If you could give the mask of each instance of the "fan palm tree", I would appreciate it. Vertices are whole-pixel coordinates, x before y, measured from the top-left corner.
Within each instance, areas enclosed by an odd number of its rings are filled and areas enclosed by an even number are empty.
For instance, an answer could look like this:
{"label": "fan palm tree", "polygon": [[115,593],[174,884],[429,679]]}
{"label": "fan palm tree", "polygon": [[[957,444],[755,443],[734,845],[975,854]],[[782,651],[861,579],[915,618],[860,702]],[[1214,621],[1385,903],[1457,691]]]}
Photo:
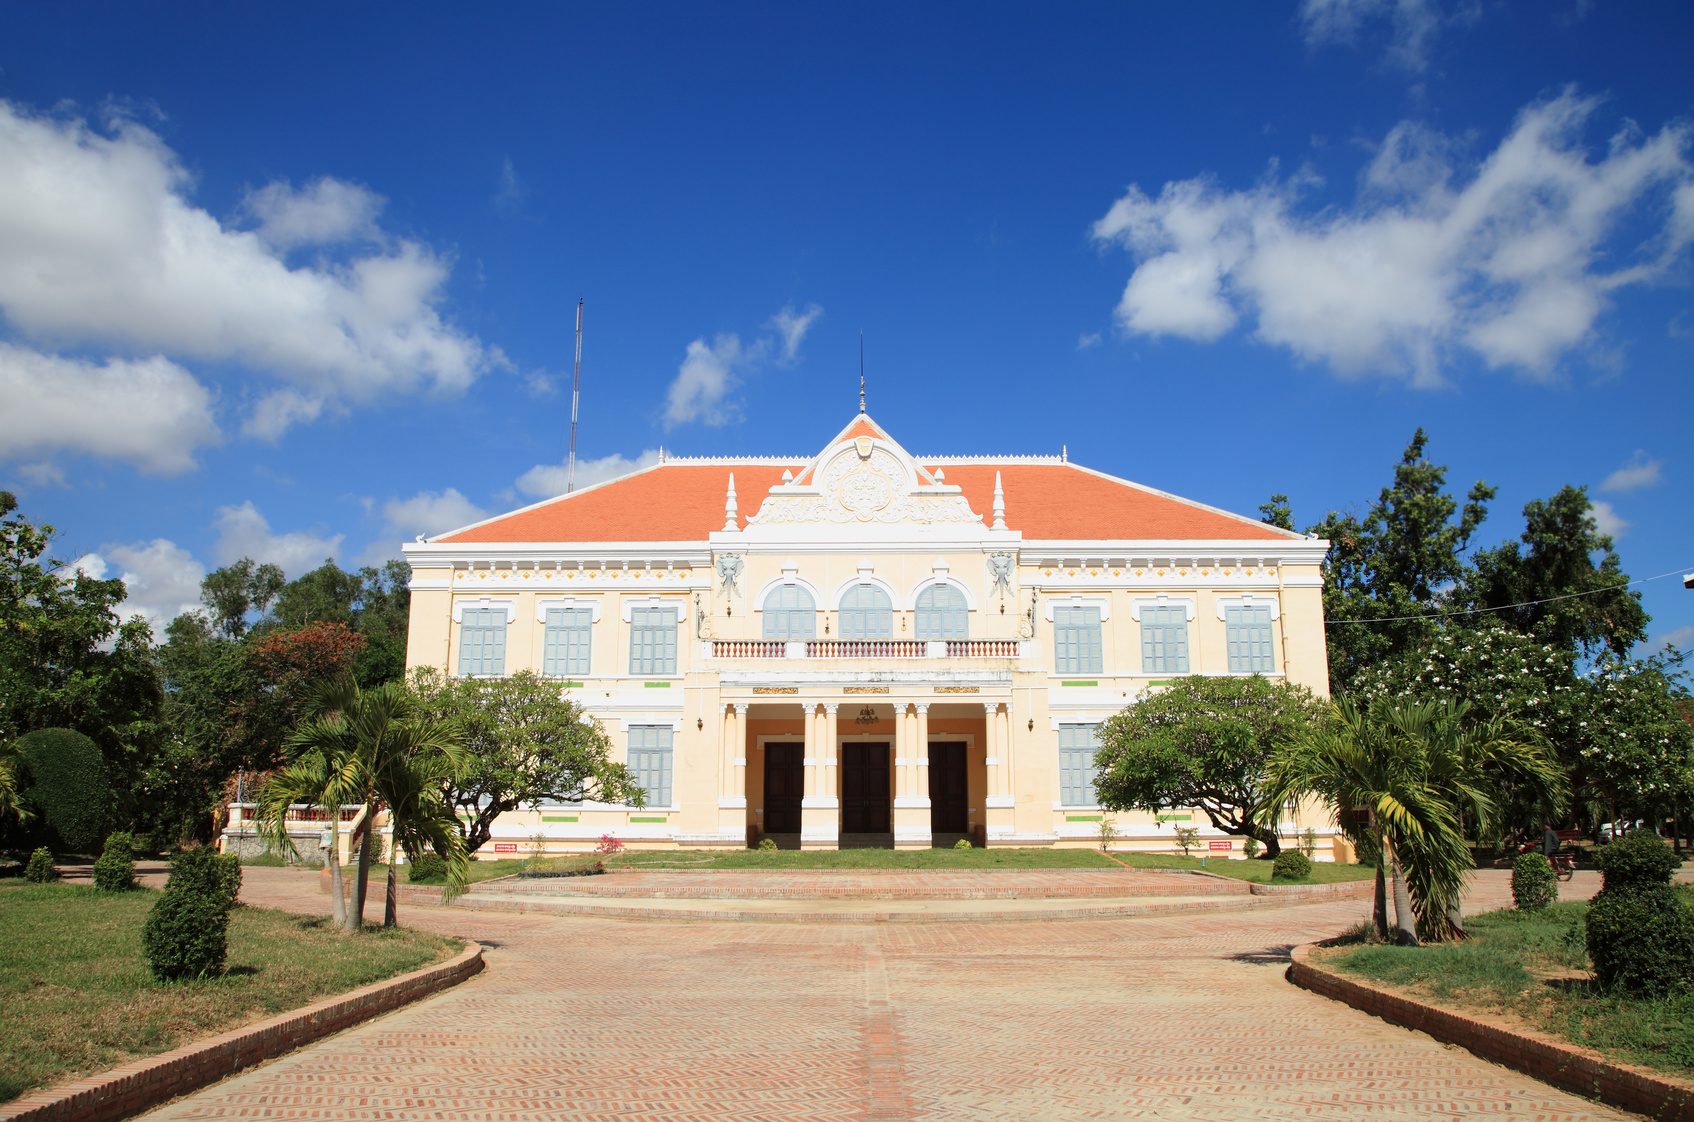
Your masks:
{"label": "fan palm tree", "polygon": [[321,809],[328,817],[331,842],[324,854],[331,875],[332,916],[338,928],[346,925],[343,876],[339,853],[340,811],[345,802],[341,781],[344,763],[331,754],[319,751],[305,754],[268,779],[258,793],[257,830],[271,848],[291,852],[298,856],[298,851],[286,828],[287,813],[292,806],[302,804]]}
{"label": "fan palm tree", "polygon": [[447,785],[462,769],[462,740],[452,738],[444,742],[390,754],[376,774],[376,786],[389,811],[392,829],[390,858],[385,895],[384,927],[393,927],[397,922],[397,854],[402,848],[413,859],[431,847],[448,862],[448,881],[444,894],[448,899],[463,892],[468,876],[468,855],[459,829],[455,809],[446,796]]}
{"label": "fan palm tree", "polygon": [[[282,824],[290,801],[305,801],[333,811],[344,805],[361,805],[363,827],[350,909],[337,908],[337,919],[350,933],[358,930],[362,922],[373,844],[373,818],[380,808],[387,805],[395,824],[395,841],[429,839],[432,844],[444,824],[454,822],[441,791],[443,781],[459,767],[462,737],[456,725],[427,718],[403,683],[392,682],[365,691],[347,679],[322,685],[313,696],[310,715],[287,740],[287,747],[298,753],[295,762],[268,783],[261,799],[261,820],[267,836],[292,848]],[[341,881],[338,846],[331,849],[332,893],[340,901]],[[462,887],[465,870],[461,846],[454,886]],[[442,850],[452,863],[452,845]]]}

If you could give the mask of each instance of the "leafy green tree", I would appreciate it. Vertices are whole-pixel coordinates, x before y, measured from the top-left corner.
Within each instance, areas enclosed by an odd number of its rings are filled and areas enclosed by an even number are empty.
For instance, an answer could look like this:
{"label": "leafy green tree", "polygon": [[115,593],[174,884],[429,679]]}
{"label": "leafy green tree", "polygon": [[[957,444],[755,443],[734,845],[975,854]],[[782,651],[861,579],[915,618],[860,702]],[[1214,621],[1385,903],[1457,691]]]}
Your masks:
{"label": "leafy green tree", "polygon": [[1270,758],[1308,736],[1320,716],[1321,706],[1305,687],[1255,675],[1251,677],[1186,677],[1104,722],[1099,731],[1101,746],[1096,756],[1098,798],[1105,808],[1157,811],[1173,807],[1199,807],[1219,831],[1260,840],[1273,858],[1281,851],[1274,814],[1266,814],[1264,774]]}
{"label": "leafy green tree", "polygon": [[110,819],[112,801],[103,758],[95,742],[73,729],[39,729],[19,739],[17,747],[23,766],[24,789],[22,796],[39,831],[39,839],[58,853],[92,853],[105,836]]}
{"label": "leafy green tree", "polygon": [[1584,793],[1606,808],[1610,819],[1616,821],[1623,811],[1627,817],[1663,818],[1667,813],[1677,819],[1677,836],[1681,836],[1680,806],[1694,802],[1694,727],[1689,720],[1691,700],[1681,668],[1682,655],[1668,651],[1629,663],[1605,658],[1585,682],[1583,734],[1578,751]]}
{"label": "leafy green tree", "polygon": [[1291,506],[1287,494],[1273,494],[1268,502],[1260,505],[1261,522],[1291,531],[1295,530]]}
{"label": "leafy green tree", "polygon": [[[1645,639],[1649,617],[1641,606],[1639,593],[1632,592],[1611,538],[1598,532],[1585,488],[1566,486],[1550,499],[1532,501],[1523,508],[1527,527],[1517,541],[1475,554],[1473,571],[1465,575],[1453,600],[1458,607],[1485,609],[1500,623],[1559,648],[1591,656],[1607,650],[1615,658],[1626,658],[1632,645]],[[1592,559],[1596,553],[1604,555],[1597,566]]]}
{"label": "leafy green tree", "polygon": [[22,798],[22,757],[15,741],[0,741],[0,830],[14,822],[20,824],[31,816]]}
{"label": "leafy green tree", "polygon": [[1324,615],[1331,622],[1326,628],[1332,690],[1347,693],[1362,671],[1424,645],[1433,632],[1432,610],[1446,602],[1443,591],[1466,575],[1463,555],[1497,490],[1480,481],[1472,486],[1462,507],[1445,489],[1447,468],[1426,459],[1427,434],[1419,427],[1394,470],[1394,479],[1362,518],[1333,511],[1309,529],[1332,544],[1325,564]]}
{"label": "leafy green tree", "polygon": [[381,569],[366,567],[354,572],[344,571],[330,559],[322,565],[298,578],[284,587],[272,613],[271,626],[284,630],[299,629],[313,624],[339,623],[358,633],[364,641],[356,660],[354,675],[358,683],[367,687],[404,677],[406,633],[409,614],[410,567],[403,561],[388,561]]}
{"label": "leafy green tree", "polygon": [[263,619],[271,605],[284,590],[286,579],[283,569],[273,564],[258,564],[248,557],[235,563],[213,571],[203,578],[201,585],[201,600],[210,613],[213,627],[228,639],[242,639],[249,627],[249,616],[256,613]]}
{"label": "leafy green tree", "polygon": [[598,724],[586,722],[583,710],[564,696],[559,686],[527,670],[499,679],[445,678],[434,668],[417,668],[410,682],[425,710],[438,719],[455,722],[465,733],[465,767],[448,789],[448,798],[461,816],[459,826],[467,853],[473,853],[490,839],[493,821],[501,814],[543,801],[573,802],[585,799],[642,805],[643,793],[623,764],[611,762],[609,741]]}

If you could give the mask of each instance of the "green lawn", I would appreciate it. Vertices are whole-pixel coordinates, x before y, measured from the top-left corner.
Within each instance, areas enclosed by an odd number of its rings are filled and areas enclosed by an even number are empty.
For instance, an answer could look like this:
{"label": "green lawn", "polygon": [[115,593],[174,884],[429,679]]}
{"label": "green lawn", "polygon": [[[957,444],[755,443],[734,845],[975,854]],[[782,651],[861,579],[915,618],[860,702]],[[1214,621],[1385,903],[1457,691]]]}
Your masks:
{"label": "green lawn", "polygon": [[1318,952],[1324,965],[1398,987],[1440,1005],[1513,1013],[1549,1035],[1593,1048],[1613,1058],[1682,1074],[1694,1073],[1694,994],[1653,1001],[1601,994],[1593,986],[1586,952],[1583,919],[1587,904],[1558,904],[1534,914],[1508,909],[1467,917],[1466,928],[1472,937],[1462,942],[1415,948],[1368,945]]}
{"label": "green lawn", "polygon": [[141,926],[160,893],[145,889],[115,895],[84,886],[30,885],[0,880],[0,929],[6,947],[0,964],[0,1103],[32,1090],[85,1075],[442,960],[463,945],[420,931],[371,929],[350,938],[328,928],[326,919],[240,906],[231,915],[227,969],[222,977],[166,985],[153,980],[141,950]]}
{"label": "green lawn", "polygon": [[1303,881],[1271,880],[1272,862],[1268,860],[1250,859],[1246,860],[1209,858],[1202,867],[1202,858],[1157,854],[1113,853],[1114,857],[1136,868],[1200,870],[1236,879],[1281,885],[1334,883],[1370,879],[1374,877],[1374,867],[1313,862],[1311,876]]}

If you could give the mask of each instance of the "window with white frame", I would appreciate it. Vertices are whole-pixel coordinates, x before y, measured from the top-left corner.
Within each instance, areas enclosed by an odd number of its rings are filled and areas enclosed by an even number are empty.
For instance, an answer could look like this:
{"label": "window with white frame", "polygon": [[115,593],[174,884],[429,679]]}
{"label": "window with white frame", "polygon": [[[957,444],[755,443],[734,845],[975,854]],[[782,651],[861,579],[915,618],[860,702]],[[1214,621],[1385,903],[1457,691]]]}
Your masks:
{"label": "window with white frame", "polygon": [[551,608],[546,610],[543,649],[543,675],[562,677],[589,674],[590,664],[591,610],[587,608]]}
{"label": "window with white frame", "polygon": [[1142,643],[1142,667],[1144,673],[1187,674],[1189,670],[1187,606],[1179,603],[1166,606],[1144,605],[1140,610],[1140,623]]}
{"label": "window with white frame", "polygon": [[892,601],[884,590],[874,584],[862,583],[848,590],[842,598],[839,614],[841,639],[892,639]]}
{"label": "window with white frame", "polygon": [[1103,651],[1100,607],[1055,606],[1053,608],[1056,666],[1057,673],[1103,673]]}
{"label": "window with white frame", "polygon": [[962,591],[952,585],[941,583],[926,588],[916,597],[915,637],[920,640],[968,639],[968,604]]}
{"label": "window with white frame", "polygon": [[762,638],[773,641],[808,640],[816,638],[816,610],[812,594],[800,584],[780,584],[766,596],[762,606]]}
{"label": "window with white frame", "polygon": [[630,673],[634,675],[674,675],[676,670],[678,614],[675,607],[635,607],[631,611]]}
{"label": "window with white frame", "polygon": [[1097,805],[1095,789],[1095,758],[1098,748],[1096,724],[1060,724],[1058,740],[1060,773],[1061,801],[1063,806],[1090,807]]}
{"label": "window with white frame", "polygon": [[1228,668],[1231,673],[1273,673],[1275,669],[1272,638],[1271,609],[1268,605],[1239,605],[1224,608],[1228,659]]}
{"label": "window with white frame", "polygon": [[669,808],[672,804],[673,751],[674,730],[668,725],[633,725],[628,728],[627,766],[632,777],[644,793],[646,806]]}
{"label": "window with white frame", "polygon": [[466,607],[461,613],[458,673],[463,676],[498,676],[504,673],[504,652],[507,624],[506,608],[478,608]]}

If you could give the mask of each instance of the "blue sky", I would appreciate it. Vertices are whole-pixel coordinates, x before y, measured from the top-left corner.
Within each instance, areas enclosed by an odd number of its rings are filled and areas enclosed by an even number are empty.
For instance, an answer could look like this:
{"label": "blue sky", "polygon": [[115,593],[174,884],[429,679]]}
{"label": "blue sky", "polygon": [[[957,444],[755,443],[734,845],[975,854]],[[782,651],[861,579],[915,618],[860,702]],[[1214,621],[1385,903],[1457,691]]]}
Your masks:
{"label": "blue sky", "polygon": [[[1369,503],[1418,424],[1458,490],[1481,477],[1502,489],[1478,544],[1518,534],[1525,501],[1588,483],[1634,577],[1694,567],[1690,512],[1694,241],[1694,10],[1689,5],[1315,0],[1237,5],[742,5],[448,6],[7,5],[0,16],[0,482],[59,530],[58,554],[132,579],[132,606],[163,620],[191,602],[204,569],[249,553],[298,573],[330,554],[349,565],[395,555],[399,542],[554,492],[566,449],[574,305],[586,298],[580,470],[601,478],[656,454],[813,453],[856,407],[859,330],[864,330],[871,412],[916,453],[1051,453],[1243,513],[1286,491],[1303,526],[1332,508]],[[1694,645],[1694,597],[1671,578],[1643,586],[1655,635]]]}

